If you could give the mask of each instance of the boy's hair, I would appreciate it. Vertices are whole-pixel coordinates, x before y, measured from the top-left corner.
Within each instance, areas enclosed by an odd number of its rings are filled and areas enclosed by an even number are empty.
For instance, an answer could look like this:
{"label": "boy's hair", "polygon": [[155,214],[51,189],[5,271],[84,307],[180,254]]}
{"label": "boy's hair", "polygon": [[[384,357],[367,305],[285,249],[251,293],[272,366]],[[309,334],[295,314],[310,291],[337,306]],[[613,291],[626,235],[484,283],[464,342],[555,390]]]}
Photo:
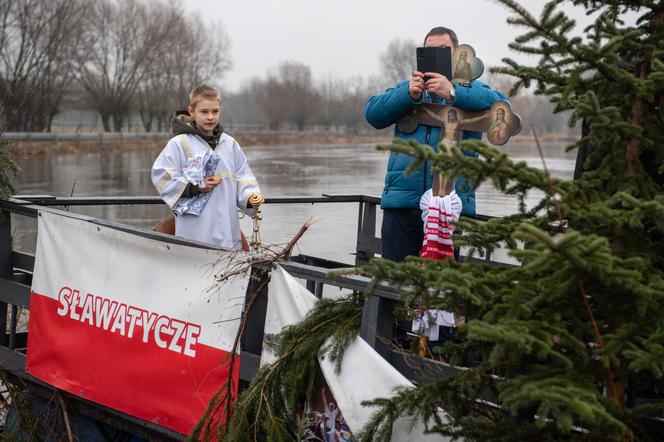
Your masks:
{"label": "boy's hair", "polygon": [[426,41],[430,36],[441,35],[448,35],[452,41],[455,49],[459,44],[457,35],[454,31],[448,28],[440,26],[441,27],[435,27],[431,29],[425,37],[423,45],[426,46]]}
{"label": "boy's hair", "polygon": [[221,106],[221,98],[217,90],[210,86],[204,84],[195,88],[191,91],[189,95],[190,105],[194,109],[198,103],[204,99],[214,100],[218,100]]}

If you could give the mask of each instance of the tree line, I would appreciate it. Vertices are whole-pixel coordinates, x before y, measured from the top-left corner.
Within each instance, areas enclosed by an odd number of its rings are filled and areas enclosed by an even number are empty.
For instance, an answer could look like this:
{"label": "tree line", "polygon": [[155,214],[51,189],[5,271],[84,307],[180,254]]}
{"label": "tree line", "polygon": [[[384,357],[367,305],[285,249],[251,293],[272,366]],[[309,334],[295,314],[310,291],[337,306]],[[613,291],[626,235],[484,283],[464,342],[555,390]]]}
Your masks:
{"label": "tree line", "polygon": [[[294,61],[286,61],[268,71],[265,78],[255,77],[246,82],[238,92],[224,94],[227,104],[224,119],[241,124],[259,124],[275,130],[288,126],[302,130],[308,125],[340,128],[352,132],[370,128],[363,116],[364,106],[370,96],[409,78],[416,65],[415,56],[416,41],[396,38],[389,43],[384,51],[379,54],[379,74],[365,78],[361,77],[341,78],[329,77],[320,81],[315,81],[310,68],[304,64]],[[524,118],[526,132],[533,126],[540,132],[568,132],[569,113],[553,114],[553,106],[545,96],[537,95],[528,90],[522,90],[511,99],[514,110]],[[508,94],[514,83],[509,77],[488,72],[481,79],[496,89]]]}
{"label": "tree line", "polygon": [[229,55],[230,40],[219,23],[206,23],[195,14],[186,12],[179,2],[129,0],[0,0],[0,112],[8,131],[50,131],[54,119],[65,106],[83,106],[98,112],[105,131],[121,131],[132,113],[138,114],[146,130],[166,127],[168,115],[179,99],[194,84],[223,73],[231,67]]}
{"label": "tree line", "polygon": [[[187,105],[187,93],[193,85],[208,82],[222,89],[225,122],[234,125],[251,125],[276,130],[287,128],[302,130],[313,125],[353,132],[370,129],[363,117],[364,104],[370,96],[409,76],[414,67],[415,41],[394,39],[379,56],[380,74],[365,78],[361,77],[315,79],[309,66],[297,61],[285,61],[267,70],[266,75],[249,78],[237,91],[224,90],[223,76],[232,66],[230,52],[231,40],[221,23],[207,22],[195,13],[185,11],[181,2],[157,0],[0,0],[0,127],[8,131],[51,131],[55,118],[65,110],[82,109],[96,113],[104,131],[122,131],[139,125],[147,132],[169,130],[171,113]],[[528,116],[529,122],[543,132],[566,131],[566,116],[552,115],[552,108],[546,99],[527,93],[513,98],[516,111]],[[504,79],[490,77],[488,83],[505,92],[510,86]]]}

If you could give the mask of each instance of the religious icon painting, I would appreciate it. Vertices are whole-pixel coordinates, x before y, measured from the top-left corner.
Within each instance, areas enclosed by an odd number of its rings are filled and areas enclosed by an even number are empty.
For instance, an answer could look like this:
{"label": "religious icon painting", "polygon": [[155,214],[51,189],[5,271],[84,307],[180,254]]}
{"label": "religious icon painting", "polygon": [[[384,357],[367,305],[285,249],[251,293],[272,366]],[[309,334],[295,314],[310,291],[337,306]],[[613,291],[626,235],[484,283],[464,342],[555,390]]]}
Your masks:
{"label": "religious icon painting", "polygon": [[497,101],[490,107],[491,123],[486,133],[488,141],[495,145],[502,145],[506,143],[510,137],[519,133],[522,125],[521,117],[517,114],[512,112],[509,103],[502,101]]}
{"label": "religious icon painting", "polygon": [[462,44],[456,48],[452,57],[452,83],[456,83],[465,85],[469,85],[471,81],[478,78],[483,74],[484,66],[482,60],[477,57],[474,49],[470,45]]}

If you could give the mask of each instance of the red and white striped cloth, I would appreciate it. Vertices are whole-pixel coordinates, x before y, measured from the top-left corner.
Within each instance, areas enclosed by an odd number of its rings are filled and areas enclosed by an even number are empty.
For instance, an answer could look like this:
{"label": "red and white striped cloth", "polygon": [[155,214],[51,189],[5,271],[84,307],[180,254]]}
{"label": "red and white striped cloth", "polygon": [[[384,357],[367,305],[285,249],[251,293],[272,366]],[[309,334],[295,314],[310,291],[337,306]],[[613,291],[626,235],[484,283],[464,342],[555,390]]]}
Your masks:
{"label": "red and white striped cloth", "polygon": [[441,260],[449,257],[454,256],[454,250],[452,236],[454,229],[453,223],[457,221],[460,215],[462,208],[462,203],[455,191],[443,197],[433,196],[431,188],[422,197],[420,201],[420,208],[423,212],[422,217],[424,224],[424,238],[420,256],[424,258]]}

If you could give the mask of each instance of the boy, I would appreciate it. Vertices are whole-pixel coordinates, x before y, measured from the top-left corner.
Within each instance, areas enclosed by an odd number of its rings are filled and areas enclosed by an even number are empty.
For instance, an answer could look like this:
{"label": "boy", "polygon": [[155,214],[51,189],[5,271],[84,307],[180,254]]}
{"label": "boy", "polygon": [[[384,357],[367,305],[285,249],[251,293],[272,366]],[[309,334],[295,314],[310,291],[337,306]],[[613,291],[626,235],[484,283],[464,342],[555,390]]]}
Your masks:
{"label": "boy", "polygon": [[217,91],[209,86],[203,85],[194,89],[189,96],[190,104],[187,110],[175,113],[172,125],[173,136],[154,163],[151,175],[152,181],[163,200],[175,213],[175,234],[184,238],[214,244],[228,249],[237,250],[241,249],[241,236],[237,207],[252,216],[253,210],[247,207],[250,194],[261,194],[256,180],[237,141],[224,132],[220,123],[221,99]]}

